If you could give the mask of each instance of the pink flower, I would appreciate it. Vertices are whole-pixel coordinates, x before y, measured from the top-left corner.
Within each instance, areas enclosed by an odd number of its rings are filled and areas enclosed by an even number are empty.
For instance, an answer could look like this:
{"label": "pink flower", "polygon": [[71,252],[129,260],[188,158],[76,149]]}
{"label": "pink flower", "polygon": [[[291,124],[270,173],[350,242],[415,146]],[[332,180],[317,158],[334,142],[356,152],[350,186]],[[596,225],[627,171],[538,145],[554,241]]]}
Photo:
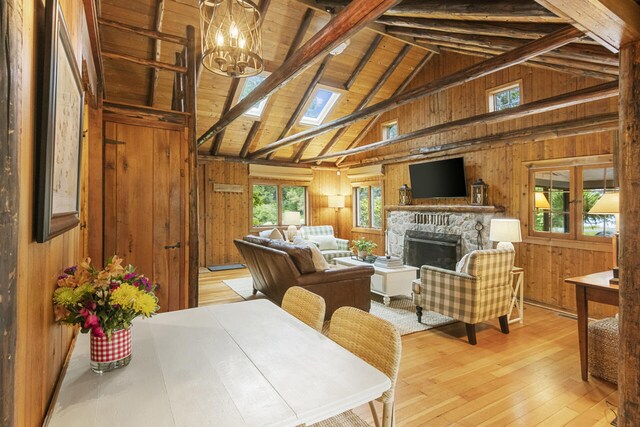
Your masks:
{"label": "pink flower", "polygon": [[99,326],[94,326],[92,329],[92,334],[97,337],[104,337],[105,335],[103,329]]}
{"label": "pink flower", "polygon": [[91,314],[86,317],[84,325],[84,329],[92,327],[95,329],[95,327],[99,327],[99,320],[97,316],[93,314]]}
{"label": "pink flower", "polygon": [[96,302],[92,301],[90,301],[85,304],[86,308],[93,311],[97,308],[97,306]]}
{"label": "pink flower", "polygon": [[84,317],[86,318],[90,313],[88,309],[87,308],[83,308],[79,310],[79,314]]}

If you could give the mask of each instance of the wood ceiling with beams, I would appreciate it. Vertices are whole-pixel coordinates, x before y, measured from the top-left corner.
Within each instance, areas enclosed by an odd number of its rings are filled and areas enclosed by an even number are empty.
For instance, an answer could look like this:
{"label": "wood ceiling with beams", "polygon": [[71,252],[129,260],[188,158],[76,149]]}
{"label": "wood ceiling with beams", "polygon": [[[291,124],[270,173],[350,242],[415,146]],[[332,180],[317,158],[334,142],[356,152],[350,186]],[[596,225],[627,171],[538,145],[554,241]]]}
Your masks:
{"label": "wood ceiling with beams", "polygon": [[[350,44],[343,53],[325,61],[320,57],[300,75],[271,94],[260,120],[244,115],[232,122],[226,129],[200,146],[199,153],[231,157],[244,157],[280,139],[310,83],[321,74],[319,83],[341,91],[341,96],[324,123],[352,114],[356,110],[390,98],[408,84],[414,70],[428,63],[429,56],[443,53],[491,57],[504,53],[572,24],[568,18],[558,17],[532,0],[479,0],[475,1],[405,0],[391,8],[376,21],[350,38]],[[140,65],[107,57],[109,51],[173,64],[182,47],[168,42],[152,42],[147,38],[104,25],[107,20],[185,37],[185,25],[199,26],[197,0],[102,0],[100,9],[102,50],[104,57],[106,99],[110,100],[167,109],[171,107],[174,73],[166,70],[154,71]],[[266,11],[263,24],[263,46],[266,71],[275,71],[295,49],[314,36],[333,16],[327,12],[338,13],[350,2],[343,0],[262,0]],[[528,61],[528,65],[599,78],[605,81],[616,80],[618,73],[618,56],[586,37]],[[286,146],[265,156],[275,161],[294,162],[331,152],[344,150],[357,144],[376,121],[367,118],[347,127],[321,134],[308,141]],[[199,82],[197,111],[198,135],[202,135],[232,106],[244,82],[203,71]],[[285,135],[294,135],[311,127],[299,124],[299,116]]]}

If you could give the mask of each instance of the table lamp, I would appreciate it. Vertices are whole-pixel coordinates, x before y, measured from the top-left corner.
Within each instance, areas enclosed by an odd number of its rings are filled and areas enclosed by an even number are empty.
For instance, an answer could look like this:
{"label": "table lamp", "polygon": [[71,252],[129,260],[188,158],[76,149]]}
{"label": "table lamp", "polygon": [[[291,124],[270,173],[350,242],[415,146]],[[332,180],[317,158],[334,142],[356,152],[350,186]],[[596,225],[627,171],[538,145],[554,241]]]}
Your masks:
{"label": "table lamp", "polygon": [[536,192],[535,195],[535,208],[540,209],[550,209],[550,204],[546,196],[541,192]]}
{"label": "table lamp", "polygon": [[344,208],[345,206],[345,197],[342,195],[329,195],[328,198],[328,208],[335,208],[336,224],[336,236],[339,236],[339,219],[338,217],[339,213],[339,209]]}
{"label": "table lamp", "polygon": [[297,226],[301,225],[301,213],[298,211],[285,211],[283,214],[283,225],[288,225],[287,232],[286,231],[288,241],[293,242],[297,233]]}
{"label": "table lamp", "polygon": [[519,219],[492,219],[490,225],[490,240],[498,243],[496,247],[498,249],[508,249],[515,250],[512,242],[522,242],[520,223]]}
{"label": "table lamp", "polygon": [[613,270],[614,279],[618,280],[619,274],[618,266],[619,254],[619,246],[618,242],[619,238],[619,192],[612,192],[610,193],[606,193],[601,196],[589,211],[590,214],[614,215],[616,224],[616,232],[612,239],[613,249],[615,255],[613,261],[614,265]]}

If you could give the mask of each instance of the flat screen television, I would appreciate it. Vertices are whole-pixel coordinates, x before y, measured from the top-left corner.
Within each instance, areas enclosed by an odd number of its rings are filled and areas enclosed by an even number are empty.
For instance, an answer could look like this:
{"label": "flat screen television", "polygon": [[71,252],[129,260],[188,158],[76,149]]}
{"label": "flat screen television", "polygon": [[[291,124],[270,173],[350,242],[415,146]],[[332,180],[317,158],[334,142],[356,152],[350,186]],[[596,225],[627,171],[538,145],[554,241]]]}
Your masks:
{"label": "flat screen television", "polygon": [[410,176],[412,192],[414,198],[458,198],[467,196],[467,191],[464,170],[464,166],[463,157],[435,161],[409,165]]}

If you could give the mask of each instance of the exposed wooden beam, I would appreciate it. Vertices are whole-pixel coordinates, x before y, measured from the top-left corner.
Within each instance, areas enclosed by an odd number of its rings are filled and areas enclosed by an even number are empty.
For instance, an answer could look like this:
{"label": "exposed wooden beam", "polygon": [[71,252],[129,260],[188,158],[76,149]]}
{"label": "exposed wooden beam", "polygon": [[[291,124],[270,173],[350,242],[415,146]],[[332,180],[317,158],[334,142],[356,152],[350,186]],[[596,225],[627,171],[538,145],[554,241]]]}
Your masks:
{"label": "exposed wooden beam", "polygon": [[[27,136],[23,136],[21,119],[23,106],[22,73],[31,72],[22,62],[23,45],[22,40],[23,34],[31,29],[30,23],[23,24],[23,2],[10,0],[0,3],[0,73],[0,157],[2,161],[2,174],[0,174],[0,204],[3,218],[0,222],[0,308],[0,330],[2,334],[0,346],[0,421],[3,425],[12,426],[17,418],[14,413],[14,404],[19,394],[16,387],[16,363],[18,319],[18,294],[23,291],[17,289],[18,283],[19,222],[25,220],[26,212],[20,212],[20,197],[22,193],[21,182],[22,174],[30,175],[21,164],[27,160],[21,158],[20,152],[23,144],[28,144]],[[30,50],[32,46],[25,43],[24,48]],[[28,78],[27,85],[32,80]],[[25,88],[27,93],[31,89]]]}
{"label": "exposed wooden beam", "polygon": [[437,125],[428,127],[385,140],[339,152],[316,157],[304,161],[310,162],[343,156],[349,156],[394,145],[403,142],[444,132],[449,132],[473,125],[495,123],[515,119],[584,103],[617,96],[618,92],[618,82],[615,81],[543,99],[516,107],[499,111],[486,113]]}
{"label": "exposed wooden beam", "polygon": [[105,97],[105,91],[104,68],[101,54],[100,56],[101,49],[100,36],[98,20],[98,13],[95,2],[92,0],[83,0],[83,5],[88,29],[89,39],[92,55],[97,77],[98,85],[98,89],[96,94],[96,98]]}
{"label": "exposed wooden beam", "polygon": [[[403,16],[442,19],[475,20],[482,21],[488,18],[493,21],[514,22],[568,22],[566,18],[558,16],[544,8],[528,0],[449,0],[445,1],[439,0],[405,0],[390,9],[384,14],[392,16]],[[338,7],[347,4],[350,0],[322,0],[317,3],[324,6]]]}
{"label": "exposed wooden beam", "polygon": [[[287,161],[273,160],[259,159],[256,161],[240,157],[224,155],[212,156],[208,154],[199,154],[199,160],[205,162],[216,161],[237,163],[248,164],[256,164],[274,166],[296,167],[301,168],[317,168],[311,165],[305,164],[297,164]],[[329,168],[325,167],[324,169],[336,170],[336,168]]]}
{"label": "exposed wooden beam", "polygon": [[[409,85],[420,72],[429,60],[433,58],[434,54],[431,53],[424,56],[422,59],[394,92],[391,97],[394,97],[404,92]],[[361,141],[376,124],[383,114],[378,114],[371,119],[360,132],[353,141],[349,144],[348,149],[359,144]],[[335,164],[339,166],[341,162],[344,161],[345,157],[341,157]]]}
{"label": "exposed wooden beam", "polygon": [[620,135],[618,155],[618,170],[620,185],[620,220],[621,226],[619,270],[620,274],[620,299],[618,383],[620,396],[619,426],[640,426],[640,394],[638,389],[640,382],[640,311],[640,264],[637,257],[640,252],[640,198],[638,194],[640,187],[640,124],[640,104],[638,94],[640,90],[640,40],[622,46],[620,51],[621,57],[620,96],[619,104],[620,120]]}
{"label": "exposed wooden beam", "polygon": [[[545,57],[541,56],[535,59],[527,61],[526,65],[534,67],[548,69],[560,72],[573,74],[585,77],[591,77],[606,80],[615,80],[618,74],[612,74],[578,68],[575,68],[580,64],[571,63],[571,65],[561,64],[556,61],[553,64],[546,61]],[[442,50],[465,55],[488,58],[504,53],[503,51],[493,49],[489,49],[464,45],[466,46],[454,47],[442,46]]]}
{"label": "exposed wooden beam", "polygon": [[112,101],[108,100],[103,100],[103,115],[112,114],[136,120],[154,121],[158,122],[178,125],[183,127],[187,126],[188,113],[145,106]]}
{"label": "exposed wooden beam", "polygon": [[617,130],[619,121],[617,113],[610,113],[602,115],[594,116],[581,119],[573,120],[530,127],[472,139],[458,141],[440,145],[423,147],[406,152],[390,155],[386,155],[347,162],[342,163],[342,167],[355,167],[373,164],[391,164],[432,157],[437,154],[448,154],[455,150],[456,153],[463,151],[465,152],[477,150],[488,145],[494,146],[502,144],[508,145],[540,141],[546,141],[561,138]]}
{"label": "exposed wooden beam", "polygon": [[430,82],[422,86],[405,93],[395,96],[366,108],[322,125],[287,137],[266,146],[249,155],[250,158],[256,158],[288,145],[346,126],[357,121],[365,119],[419,99],[465,83],[509,67],[518,64],[584,37],[581,32],[570,25],[560,30],[506,53],[471,66]]}
{"label": "exposed wooden beam", "polygon": [[[411,38],[403,36],[399,36],[388,34],[384,25],[374,22],[370,22],[363,28],[365,29],[383,36],[417,47],[426,51],[431,51],[435,53],[439,53],[437,48],[418,44]],[[318,4],[315,0],[297,0],[298,2],[307,6],[308,7],[313,9],[317,12],[327,15],[332,16],[342,11],[346,3],[337,7],[327,8]]]}
{"label": "exposed wooden beam", "polygon": [[371,58],[374,52],[382,40],[383,36],[378,33],[374,39],[363,56],[347,80],[344,84],[344,89],[349,90],[355,81],[359,74],[360,74]]}
{"label": "exposed wooden beam", "polygon": [[575,22],[574,25],[613,52],[617,52],[625,44],[640,39],[640,6],[635,0],[534,0],[539,4],[558,15]]}
{"label": "exposed wooden beam", "polygon": [[[315,88],[321,79],[327,69],[329,63],[333,57],[333,55],[328,54],[320,65],[311,81],[309,83],[303,95],[280,134],[278,139],[284,138],[295,124],[304,107],[312,95]],[[275,151],[266,157],[270,160]]]}
{"label": "exposed wooden beam", "polygon": [[271,1],[272,0],[261,0],[258,8],[260,13],[260,19],[259,24],[263,24],[261,23],[264,22],[265,16],[269,8]]}
{"label": "exposed wooden beam", "polygon": [[[148,101],[147,102],[149,106],[153,106],[155,101],[155,95],[159,71],[156,67],[150,69],[150,77]],[[165,0],[157,0],[154,22],[154,31],[161,32],[164,13]],[[160,61],[161,57],[161,41],[153,37],[152,42],[153,59],[156,61]]]}
{"label": "exposed wooden beam", "polygon": [[241,149],[239,155],[240,158],[246,158],[248,152],[253,140],[261,125],[261,121],[254,121],[247,136]]}
{"label": "exposed wooden beam", "polygon": [[285,61],[290,58],[293,54],[300,46],[309,27],[314,15],[315,11],[311,8],[307,8],[294,38],[285,57]]}
{"label": "exposed wooden beam", "polygon": [[[523,45],[526,41],[502,37],[495,37],[478,35],[458,34],[453,34],[444,32],[418,29],[413,29],[393,26],[388,28],[389,33],[398,33],[426,40],[431,43],[436,44],[440,42],[450,42],[470,45],[488,48],[494,48],[507,51],[514,49]],[[579,47],[575,46],[564,46],[552,51],[547,52],[545,56],[564,59],[591,62],[609,65],[617,67],[619,63],[618,57],[599,46],[593,46],[583,45]]]}
{"label": "exposed wooden beam", "polygon": [[[231,80],[226,99],[222,109],[221,116],[225,115],[231,108],[234,98],[235,100],[236,95],[241,79],[237,78],[230,79]],[[221,145],[224,138],[225,130],[215,135],[214,140],[211,146],[210,151],[210,155],[217,155],[219,151]]]}
{"label": "exposed wooden beam", "polygon": [[[572,59],[567,59],[545,55],[541,55],[526,62],[529,64],[547,64],[561,67],[550,67],[555,69],[566,70],[574,69],[591,71],[600,75],[617,76],[619,72],[618,67],[601,63],[580,61]],[[445,50],[449,48],[490,54],[494,56],[503,54],[509,51],[508,49],[483,47],[471,44],[467,44],[452,42],[442,42],[437,42],[441,49]]]}
{"label": "exposed wooden beam", "polygon": [[197,64],[200,60],[202,50],[194,27],[188,24],[186,31],[187,44],[186,49],[186,65],[188,71],[186,75],[185,102],[188,115],[187,137],[188,141],[188,179],[188,202],[189,206],[188,221],[188,304],[189,308],[198,307],[198,288],[199,238],[198,177],[198,156],[197,133]]}
{"label": "exposed wooden beam", "polygon": [[141,35],[153,39],[186,46],[187,42],[187,39],[183,37],[159,31],[146,29],[103,18],[98,18],[98,23],[102,26],[106,26],[135,34]]}
{"label": "exposed wooden beam", "polygon": [[544,36],[563,27],[565,24],[551,23],[519,23],[480,21],[444,20],[407,17],[390,16],[382,15],[377,22],[389,26],[394,26],[446,32],[460,34],[481,35],[503,37],[507,37],[519,39],[536,39]]}
{"label": "exposed wooden beam", "polygon": [[325,54],[361,29],[368,23],[374,21],[391,6],[395,4],[400,0],[353,0],[347,7],[309,40],[246,97],[223,116],[199,138],[199,143],[202,144],[226,127],[263,98],[279,88],[303,72],[314,63],[319,56]]}
{"label": "exposed wooden beam", "polygon": [[102,54],[103,58],[106,58],[118,60],[122,60],[142,65],[149,67],[153,67],[161,69],[165,69],[171,71],[186,74],[188,68],[163,62],[140,58],[125,54],[102,50]]}
{"label": "exposed wooden beam", "polygon": [[[412,46],[405,45],[373,87],[355,108],[354,111],[359,111],[368,105],[390,77],[395,70],[406,56]],[[348,129],[348,127],[343,127],[337,131],[335,135],[331,139],[321,150],[320,155],[323,155],[330,151],[345,133]],[[298,162],[302,157],[304,151],[301,149],[296,157]]]}

